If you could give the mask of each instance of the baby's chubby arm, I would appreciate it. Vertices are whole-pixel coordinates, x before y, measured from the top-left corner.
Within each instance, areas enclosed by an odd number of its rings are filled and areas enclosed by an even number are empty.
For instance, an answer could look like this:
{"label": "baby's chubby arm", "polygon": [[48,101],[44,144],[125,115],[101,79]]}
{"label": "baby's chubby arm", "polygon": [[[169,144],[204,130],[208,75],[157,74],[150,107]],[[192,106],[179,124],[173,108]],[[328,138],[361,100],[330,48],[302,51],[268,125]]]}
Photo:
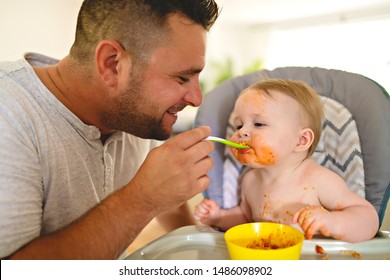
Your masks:
{"label": "baby's chubby arm", "polygon": [[218,203],[213,200],[209,199],[203,199],[202,202],[195,207],[194,218],[199,221],[200,221],[204,224],[217,227],[222,230],[226,230],[238,224],[244,223],[248,222],[244,215],[242,211],[240,205],[229,209],[222,209]]}
{"label": "baby's chubby arm", "polygon": [[337,175],[329,171],[324,173],[326,180],[321,180],[321,176],[319,176],[318,195],[319,200],[322,206],[307,206],[296,212],[293,218],[293,223],[299,223],[305,234],[308,239],[312,238],[315,233],[320,233],[326,236],[330,236],[336,239],[349,242],[360,242],[368,240],[375,236],[379,226],[379,221],[377,213],[374,207],[366,200],[350,190],[342,179]]}

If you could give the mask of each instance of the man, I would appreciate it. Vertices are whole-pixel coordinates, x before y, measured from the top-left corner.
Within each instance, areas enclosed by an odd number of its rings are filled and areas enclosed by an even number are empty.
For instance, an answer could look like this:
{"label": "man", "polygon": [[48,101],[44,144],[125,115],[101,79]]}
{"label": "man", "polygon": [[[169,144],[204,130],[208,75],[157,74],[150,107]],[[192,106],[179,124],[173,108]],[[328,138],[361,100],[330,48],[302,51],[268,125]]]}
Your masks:
{"label": "man", "polygon": [[214,0],[184,1],[120,0],[84,0],[79,14],[75,41],[68,56],[57,62],[45,57],[27,56],[25,60],[0,64],[0,128],[2,132],[0,143],[0,257],[16,259],[113,259],[118,257],[142,230],[157,214],[177,207],[206,188],[209,183],[208,172],[213,165],[209,155],[213,149],[212,144],[202,140],[210,134],[210,128],[203,127],[185,132],[161,144],[160,140],[170,138],[178,112],[188,105],[199,106],[202,98],[199,83],[199,75],[205,64],[206,34],[218,16],[218,8]]}

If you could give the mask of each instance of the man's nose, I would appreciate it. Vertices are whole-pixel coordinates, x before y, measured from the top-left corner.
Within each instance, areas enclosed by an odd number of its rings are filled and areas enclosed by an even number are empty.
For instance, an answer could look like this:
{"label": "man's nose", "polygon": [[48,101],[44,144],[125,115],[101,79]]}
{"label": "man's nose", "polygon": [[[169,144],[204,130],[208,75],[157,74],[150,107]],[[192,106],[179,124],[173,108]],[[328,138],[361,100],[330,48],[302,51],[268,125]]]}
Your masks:
{"label": "man's nose", "polygon": [[201,105],[203,97],[199,79],[195,79],[191,81],[190,81],[189,85],[188,90],[184,96],[184,101],[188,103],[192,106],[197,107]]}

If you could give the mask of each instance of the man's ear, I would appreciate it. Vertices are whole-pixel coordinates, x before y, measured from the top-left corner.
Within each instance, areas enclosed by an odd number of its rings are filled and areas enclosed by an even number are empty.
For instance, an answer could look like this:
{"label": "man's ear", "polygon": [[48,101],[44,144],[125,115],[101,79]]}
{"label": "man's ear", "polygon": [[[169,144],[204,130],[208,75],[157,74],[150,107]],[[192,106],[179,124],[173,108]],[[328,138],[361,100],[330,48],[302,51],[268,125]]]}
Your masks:
{"label": "man's ear", "polygon": [[299,139],[295,149],[295,151],[299,152],[308,150],[312,144],[314,140],[314,135],[313,131],[309,128],[305,128],[303,129],[302,129],[299,135]]}
{"label": "man's ear", "polygon": [[95,59],[97,71],[103,82],[109,87],[117,87],[119,82],[120,75],[122,74],[123,67],[122,63],[124,59],[126,60],[128,59],[128,55],[123,48],[117,41],[111,40],[104,40],[99,42],[95,52]]}

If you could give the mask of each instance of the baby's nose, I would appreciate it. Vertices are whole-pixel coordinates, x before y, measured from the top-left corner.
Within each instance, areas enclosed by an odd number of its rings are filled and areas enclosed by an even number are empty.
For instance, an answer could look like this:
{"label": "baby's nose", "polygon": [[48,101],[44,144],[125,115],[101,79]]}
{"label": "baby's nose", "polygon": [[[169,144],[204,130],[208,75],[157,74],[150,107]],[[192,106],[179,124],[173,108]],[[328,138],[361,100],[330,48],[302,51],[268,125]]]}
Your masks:
{"label": "baby's nose", "polygon": [[249,133],[247,130],[242,128],[242,129],[239,130],[239,136],[242,137],[249,137],[250,134]]}

